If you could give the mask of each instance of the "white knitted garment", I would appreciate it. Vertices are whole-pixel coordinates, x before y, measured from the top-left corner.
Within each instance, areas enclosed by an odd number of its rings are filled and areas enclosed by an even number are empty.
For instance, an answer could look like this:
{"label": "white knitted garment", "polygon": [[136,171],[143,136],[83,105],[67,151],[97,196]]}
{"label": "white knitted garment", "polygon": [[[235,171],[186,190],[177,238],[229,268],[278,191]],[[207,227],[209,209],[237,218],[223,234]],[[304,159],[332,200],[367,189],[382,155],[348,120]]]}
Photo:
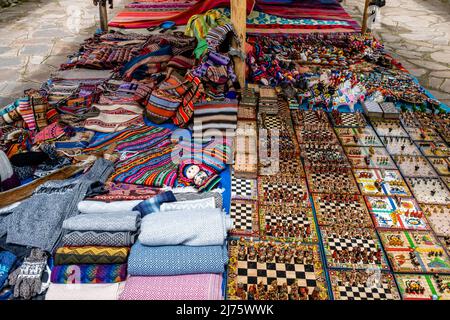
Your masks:
{"label": "white knitted garment", "polygon": [[1,150],[0,151],[0,180],[3,181],[4,181],[10,178],[13,174],[13,169],[9,159],[5,153]]}

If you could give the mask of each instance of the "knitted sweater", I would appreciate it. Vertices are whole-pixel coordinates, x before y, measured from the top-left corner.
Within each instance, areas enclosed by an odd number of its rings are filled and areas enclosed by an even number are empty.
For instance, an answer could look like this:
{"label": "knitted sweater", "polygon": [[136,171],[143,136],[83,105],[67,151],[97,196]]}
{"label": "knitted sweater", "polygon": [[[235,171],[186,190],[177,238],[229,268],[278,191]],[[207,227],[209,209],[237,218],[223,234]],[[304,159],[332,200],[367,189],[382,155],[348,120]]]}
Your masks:
{"label": "knitted sweater", "polygon": [[113,171],[113,163],[100,157],[94,164],[90,171],[80,177],[62,181],[50,181],[37,188],[32,196],[24,201],[17,207],[13,210],[12,214],[8,217],[7,236],[7,243],[36,247],[46,251],[52,252],[61,235],[62,224],[64,220],[77,214],[77,205],[85,196],[89,188],[94,182],[99,181],[104,182]]}

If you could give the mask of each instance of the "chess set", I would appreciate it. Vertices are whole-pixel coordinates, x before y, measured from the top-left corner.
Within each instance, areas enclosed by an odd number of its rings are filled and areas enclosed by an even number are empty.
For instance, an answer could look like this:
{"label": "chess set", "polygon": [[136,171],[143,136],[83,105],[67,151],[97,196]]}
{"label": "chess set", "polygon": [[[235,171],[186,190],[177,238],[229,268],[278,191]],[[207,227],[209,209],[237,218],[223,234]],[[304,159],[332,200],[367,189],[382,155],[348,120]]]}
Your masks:
{"label": "chess set", "polygon": [[386,120],[382,121],[378,120],[372,120],[371,123],[376,132],[379,136],[400,137],[408,137],[408,134],[402,126],[400,121],[396,120]]}
{"label": "chess set", "polygon": [[354,169],[353,172],[361,192],[363,195],[372,196],[403,196],[408,197],[412,196],[406,183],[398,170],[372,169]]}
{"label": "chess set", "polygon": [[376,134],[376,132],[369,126],[362,128],[338,128],[340,127],[335,128],[336,133],[343,146],[357,146],[368,147],[372,146],[375,147],[379,147],[384,146]]}
{"label": "chess set", "polygon": [[374,229],[368,228],[350,228],[347,226],[321,226],[322,239],[328,268],[361,269],[366,269],[373,268],[385,270],[389,269],[385,256],[384,256],[381,244]]}
{"label": "chess set", "polygon": [[430,204],[442,204],[444,205],[450,203],[450,193],[442,181],[438,178],[406,178],[406,182],[407,182],[413,194],[419,203]]}
{"label": "chess set", "polygon": [[230,231],[230,235],[255,237],[259,236],[259,224],[258,205],[256,201],[242,200],[236,199],[232,199],[230,209],[230,217],[233,222],[233,227]]}
{"label": "chess set", "polygon": [[277,205],[264,205],[260,207],[260,215],[259,215],[261,239],[289,241],[308,243],[317,243],[318,239],[317,232],[312,211],[312,209],[299,206],[299,207],[294,206],[288,207]]}
{"label": "chess set", "polygon": [[342,168],[338,171],[318,170],[313,166],[314,170],[306,170],[306,174],[309,187],[312,193],[325,193],[348,194],[354,194],[359,192],[357,185],[350,169]]}
{"label": "chess set", "polygon": [[436,234],[436,235],[446,237],[444,236],[450,237],[450,209],[449,205],[437,205],[421,204],[421,207],[429,223]]}
{"label": "chess set", "polygon": [[[275,92],[263,87],[266,104],[258,113],[257,128],[268,129],[268,135],[260,137],[257,148],[265,147],[268,158],[258,160],[258,177],[232,177],[232,199],[230,214],[234,222],[230,240],[227,295],[230,299],[247,300],[317,300],[321,299],[350,300],[450,299],[449,285],[450,269],[450,165],[450,150],[445,142],[443,124],[449,125],[450,119],[443,120],[432,116],[394,110],[391,105],[378,105],[380,112],[365,113],[332,111],[326,112],[320,108],[306,110],[302,108],[290,108],[289,102],[282,102]],[[273,149],[272,137],[279,136],[277,150]]]}
{"label": "chess set", "polygon": [[408,137],[388,137],[386,136],[381,138],[384,144],[387,151],[392,155],[407,155],[416,156],[421,155],[420,151],[413,141]]}
{"label": "chess set", "polygon": [[360,128],[364,128],[367,124],[367,123],[363,115],[359,112],[351,113],[347,113],[341,112],[336,109],[334,109],[330,114],[332,122],[334,127],[339,127]]}
{"label": "chess set", "polygon": [[382,272],[378,269],[371,270],[333,270],[329,272],[334,300],[400,300],[400,295],[396,283],[392,274],[386,272]]}
{"label": "chess set", "polygon": [[310,207],[309,195],[305,179],[299,177],[283,176],[260,176],[258,179],[258,184],[259,204],[277,204],[287,206],[295,206]]}
{"label": "chess set", "polygon": [[369,215],[363,198],[359,195],[320,194],[314,194],[312,195],[317,218],[318,224],[322,226],[327,226],[338,225],[352,227],[366,227],[371,228],[373,225]]}
{"label": "chess set", "polygon": [[271,241],[255,241],[241,238],[229,241],[229,253],[230,261],[228,267],[227,298],[233,300],[328,300],[328,292],[322,263],[318,246],[301,244],[290,245]]}
{"label": "chess set", "polygon": [[392,169],[396,169],[396,165],[392,160],[389,154],[385,148],[376,147],[345,147],[345,151],[350,162],[354,168],[369,168]]}
{"label": "chess set", "polygon": [[395,272],[414,273],[450,273],[450,259],[446,251],[434,234],[432,232],[420,231],[380,231],[379,234],[387,255],[392,267]]}
{"label": "chess set", "polygon": [[330,123],[327,114],[322,110],[291,110],[291,116],[292,122],[297,136],[298,144],[306,144],[310,143],[315,144],[336,144],[338,141]]}
{"label": "chess set", "polygon": [[408,133],[412,140],[416,141],[437,142],[443,142],[442,138],[439,135],[436,131],[430,128],[414,128],[408,127],[406,129]]}
{"label": "chess set", "polygon": [[414,198],[388,197],[384,196],[382,197],[365,197],[367,204],[367,206],[373,218],[376,228],[385,229],[419,230],[430,230],[425,216],[421,209]]}
{"label": "chess set", "polygon": [[252,200],[258,200],[258,184],[256,179],[251,179],[239,178],[232,174],[231,179],[231,199]]}
{"label": "chess set", "polygon": [[394,155],[393,158],[399,169],[403,175],[405,177],[418,178],[437,177],[437,173],[429,162],[425,157],[421,156],[399,155]]}
{"label": "chess set", "polygon": [[405,300],[450,300],[450,276],[437,274],[432,275],[422,274],[397,274],[396,278],[401,296]]}

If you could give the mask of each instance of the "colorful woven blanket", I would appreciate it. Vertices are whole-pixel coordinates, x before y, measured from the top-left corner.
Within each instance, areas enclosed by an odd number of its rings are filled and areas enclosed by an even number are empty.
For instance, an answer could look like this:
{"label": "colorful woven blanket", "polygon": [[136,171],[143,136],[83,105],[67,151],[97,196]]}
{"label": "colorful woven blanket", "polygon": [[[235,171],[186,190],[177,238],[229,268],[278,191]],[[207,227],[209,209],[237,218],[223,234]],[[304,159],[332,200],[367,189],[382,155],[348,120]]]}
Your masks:
{"label": "colorful woven blanket", "polygon": [[159,148],[168,145],[170,142],[169,138],[172,131],[161,127],[149,126],[145,126],[143,127],[127,129],[116,133],[105,135],[91,143],[84,151],[87,153],[102,151],[106,150],[111,144],[116,143],[117,145],[115,150],[120,151],[135,151],[146,150],[154,147]]}
{"label": "colorful woven blanket", "polygon": [[163,246],[155,247],[145,246],[138,242],[131,248],[128,264],[128,270],[130,275],[144,276],[163,275],[198,274],[203,273],[223,273],[228,259],[226,246],[200,246],[196,247],[190,246]]}
{"label": "colorful woven blanket", "polygon": [[61,265],[53,267],[51,273],[51,283],[58,283],[75,284],[79,283],[108,283],[121,282],[127,279],[127,264],[118,264],[100,265],[90,264],[88,265]]}
{"label": "colorful woven blanket", "polygon": [[218,246],[224,243],[227,233],[232,227],[232,222],[230,217],[224,214],[221,209],[204,209],[188,210],[157,212],[146,216],[142,219],[141,232],[139,236],[139,240],[143,245],[154,246],[180,245],[193,246]]}
{"label": "colorful woven blanket", "polygon": [[159,144],[160,146],[147,150],[149,151],[142,152],[124,160],[119,160],[115,165],[115,172],[111,175],[110,179],[115,182],[120,182],[145,185],[155,187],[174,186],[177,176],[178,165],[172,161],[172,151],[173,149],[171,144],[167,144],[168,140]]}
{"label": "colorful woven blanket", "polygon": [[121,183],[107,182],[105,185],[105,189],[109,192],[104,195],[97,195],[86,199],[91,200],[95,200],[99,201],[110,202],[126,200],[145,200],[150,198],[156,195],[161,192],[161,189],[144,186],[140,185],[136,185]]}
{"label": "colorful woven blanket", "polygon": [[88,246],[84,247],[59,247],[54,255],[54,264],[57,265],[84,264],[119,264],[126,263],[129,251],[129,247],[109,247]]}
{"label": "colorful woven blanket", "polygon": [[[135,12],[125,11],[121,12],[109,22],[109,27],[128,28],[146,28],[152,26],[157,26],[161,23],[167,20],[173,21],[178,25],[185,25],[191,16],[202,13],[214,8],[228,6],[230,5],[230,0],[200,0],[186,11],[174,14],[167,11],[159,12],[155,11],[143,12]],[[255,4],[255,0],[247,0],[247,14],[252,11]]]}
{"label": "colorful woven blanket", "polygon": [[191,275],[168,276],[150,277],[138,277],[132,276],[126,282],[124,290],[120,296],[119,300],[222,300],[221,288],[223,279],[221,274],[193,274]]}

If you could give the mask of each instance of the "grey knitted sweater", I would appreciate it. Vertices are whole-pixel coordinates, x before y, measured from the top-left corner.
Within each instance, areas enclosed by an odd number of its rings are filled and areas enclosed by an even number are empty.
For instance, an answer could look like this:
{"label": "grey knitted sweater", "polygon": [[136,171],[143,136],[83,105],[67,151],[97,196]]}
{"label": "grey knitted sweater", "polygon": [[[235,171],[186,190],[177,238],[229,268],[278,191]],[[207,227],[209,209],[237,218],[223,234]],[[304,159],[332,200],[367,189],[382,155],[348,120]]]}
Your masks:
{"label": "grey knitted sweater", "polygon": [[77,205],[85,196],[90,187],[93,183],[99,181],[104,183],[113,171],[113,163],[100,157],[87,173],[79,177],[72,179],[60,181],[50,181],[42,185],[35,190],[32,196],[24,201],[12,211],[7,220],[7,243],[40,248],[46,251],[53,252],[61,236],[62,224],[64,220],[78,214]]}

